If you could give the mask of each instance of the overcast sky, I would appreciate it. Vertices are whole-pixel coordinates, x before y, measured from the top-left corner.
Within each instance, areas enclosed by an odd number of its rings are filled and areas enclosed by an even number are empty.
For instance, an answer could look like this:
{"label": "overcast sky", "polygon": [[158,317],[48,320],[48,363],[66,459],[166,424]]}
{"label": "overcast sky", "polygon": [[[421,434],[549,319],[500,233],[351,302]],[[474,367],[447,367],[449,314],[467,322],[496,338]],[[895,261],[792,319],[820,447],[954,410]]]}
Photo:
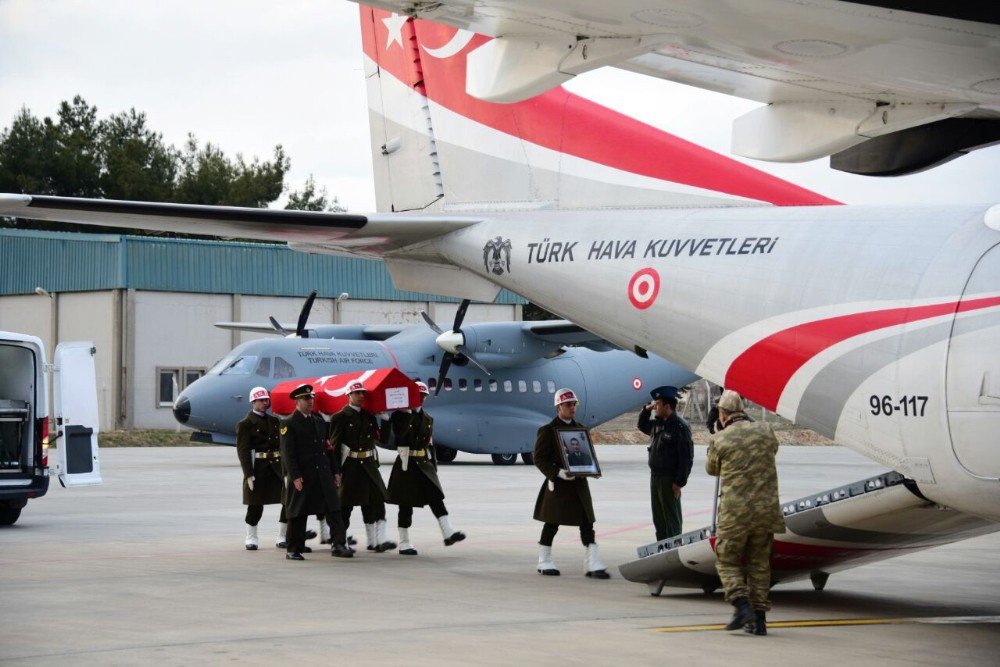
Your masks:
{"label": "overcast sky", "polygon": [[[163,133],[167,142],[181,146],[188,132],[219,145],[228,153],[270,158],[274,144],[283,144],[293,163],[287,180],[297,189],[310,173],[354,212],[375,210],[357,6],[346,0],[85,0],[0,0],[0,126],[7,127],[21,106],[27,106],[37,116],[54,115],[58,103],[79,93],[104,116],[133,107],[148,114],[150,127]],[[727,155],[731,121],[758,105],[745,101],[607,68],[578,77],[567,86],[571,91]],[[846,203],[927,203],[1000,201],[1000,146],[977,152],[926,173],[890,179],[862,178],[829,170],[826,159],[798,166],[743,160],[755,166]]]}

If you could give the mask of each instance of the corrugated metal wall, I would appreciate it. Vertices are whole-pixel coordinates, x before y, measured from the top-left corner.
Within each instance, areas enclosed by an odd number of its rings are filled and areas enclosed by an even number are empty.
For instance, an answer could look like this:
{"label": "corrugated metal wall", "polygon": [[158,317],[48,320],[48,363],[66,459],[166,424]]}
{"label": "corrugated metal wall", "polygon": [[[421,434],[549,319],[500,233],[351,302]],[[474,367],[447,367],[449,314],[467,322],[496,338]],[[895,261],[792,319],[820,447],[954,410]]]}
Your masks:
{"label": "corrugated metal wall", "polygon": [[[0,294],[29,294],[40,286],[51,292],[87,291],[118,288],[199,293],[304,296],[315,288],[323,297],[334,297],[347,291],[353,299],[375,299],[405,301],[458,301],[450,298],[395,290],[384,264],[376,261],[299,253],[281,245],[50,232],[2,229],[0,233]],[[495,303],[512,304],[524,303],[523,299],[503,290]]]}

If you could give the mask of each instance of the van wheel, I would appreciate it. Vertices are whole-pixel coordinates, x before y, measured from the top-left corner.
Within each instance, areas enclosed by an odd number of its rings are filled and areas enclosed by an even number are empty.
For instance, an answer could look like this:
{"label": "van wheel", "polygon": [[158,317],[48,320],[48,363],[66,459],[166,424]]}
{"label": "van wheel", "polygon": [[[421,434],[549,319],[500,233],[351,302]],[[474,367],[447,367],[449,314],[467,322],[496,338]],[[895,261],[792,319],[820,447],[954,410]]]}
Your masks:
{"label": "van wheel", "polygon": [[441,445],[435,445],[436,453],[438,462],[443,463],[450,463],[454,461],[457,455],[457,450],[452,448]]}
{"label": "van wheel", "polygon": [[497,465],[512,465],[517,462],[518,454],[516,453],[501,453],[499,454],[495,453],[491,455],[493,463]]}
{"label": "van wheel", "polygon": [[21,512],[21,508],[0,508],[0,526],[13,525],[17,520]]}

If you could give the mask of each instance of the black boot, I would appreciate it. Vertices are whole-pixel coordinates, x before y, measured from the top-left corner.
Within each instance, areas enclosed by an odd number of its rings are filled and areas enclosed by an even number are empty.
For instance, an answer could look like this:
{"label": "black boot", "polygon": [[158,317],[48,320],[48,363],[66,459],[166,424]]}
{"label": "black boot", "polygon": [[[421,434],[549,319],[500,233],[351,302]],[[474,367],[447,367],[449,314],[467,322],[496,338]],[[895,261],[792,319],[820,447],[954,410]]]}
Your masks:
{"label": "black boot", "polygon": [[766,612],[759,610],[754,610],[754,620],[744,626],[745,632],[760,636],[767,636],[766,617]]}
{"label": "black boot", "polygon": [[725,628],[728,631],[736,630],[755,620],[754,612],[750,606],[747,598],[742,597],[733,601],[734,611],[732,618]]}
{"label": "black boot", "polygon": [[349,548],[346,544],[338,544],[334,543],[331,547],[331,557],[350,558],[354,556],[354,551]]}

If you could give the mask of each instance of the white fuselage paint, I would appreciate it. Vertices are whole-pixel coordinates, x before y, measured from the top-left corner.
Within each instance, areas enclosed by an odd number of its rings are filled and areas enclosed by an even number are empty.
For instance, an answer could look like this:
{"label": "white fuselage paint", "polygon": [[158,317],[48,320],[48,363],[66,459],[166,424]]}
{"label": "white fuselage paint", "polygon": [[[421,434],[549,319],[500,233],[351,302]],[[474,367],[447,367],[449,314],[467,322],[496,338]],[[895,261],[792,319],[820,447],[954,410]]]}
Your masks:
{"label": "white fuselage paint", "polygon": [[[640,346],[725,385],[732,361],[761,339],[796,325],[866,312],[956,303],[961,299],[1000,297],[1000,290],[962,295],[973,269],[990,248],[1000,243],[1000,234],[982,224],[987,205],[950,208],[825,207],[761,209],[586,212],[544,212],[499,216],[446,236],[420,248],[517,293],[628,349]],[[1000,455],[981,434],[1000,432],[1000,412],[977,413],[977,425],[964,442],[952,442],[945,379],[954,316],[920,314],[850,335],[830,346],[812,344],[807,330],[791,344],[808,352],[804,363],[781,381],[776,411],[918,480],[923,494],[942,505],[1000,520],[1000,483],[995,477],[974,473],[961,464],[966,459],[996,460]],[[629,280],[644,268],[659,273],[659,292],[648,308],[638,308],[629,300]],[[978,390],[983,368],[994,366],[997,349],[985,347],[971,353],[973,360],[950,383]],[[510,271],[498,275],[487,271],[482,259],[484,243],[499,236],[512,242]],[[979,323],[965,337],[995,336],[996,305],[958,315],[964,326]],[[919,396],[921,415],[871,414],[872,396],[889,397],[897,409],[907,397]],[[727,255],[705,239],[771,239],[761,252]],[[678,255],[648,256],[647,247],[658,239],[691,240]],[[1000,285],[1000,277],[977,271],[978,285]],[[572,255],[552,250],[556,242],[573,246]],[[766,376],[770,358],[766,353],[757,361]],[[419,279],[399,288],[420,290]],[[612,241],[612,252],[592,251]],[[798,409],[809,400],[810,410]]]}

